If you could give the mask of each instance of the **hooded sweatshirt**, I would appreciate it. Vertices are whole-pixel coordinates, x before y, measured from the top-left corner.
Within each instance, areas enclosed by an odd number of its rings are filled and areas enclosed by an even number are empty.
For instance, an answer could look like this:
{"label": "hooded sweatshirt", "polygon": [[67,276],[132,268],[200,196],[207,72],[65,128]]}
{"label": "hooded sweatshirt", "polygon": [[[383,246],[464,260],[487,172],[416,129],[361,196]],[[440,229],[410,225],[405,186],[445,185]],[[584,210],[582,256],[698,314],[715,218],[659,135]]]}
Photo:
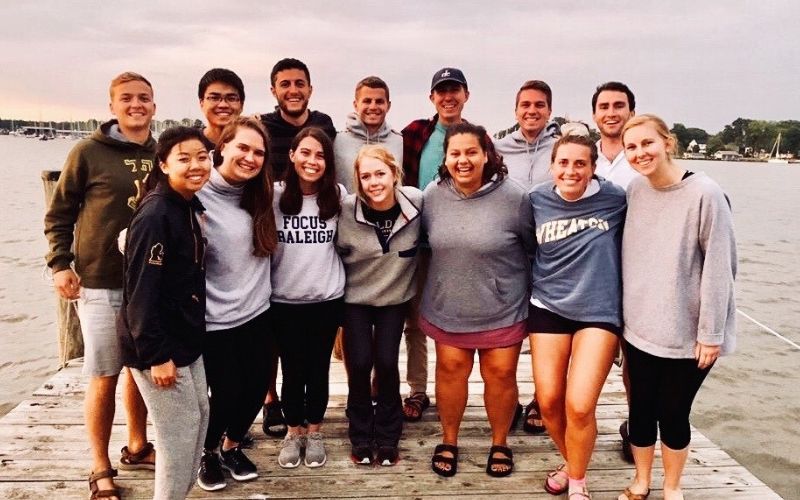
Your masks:
{"label": "hooded sweatshirt", "polygon": [[206,208],[205,226],[208,243],[206,258],[206,287],[207,291],[206,322],[208,331],[226,330],[242,325],[269,308],[271,291],[271,258],[253,256],[253,220],[251,215],[240,206],[244,185],[234,186],[228,183],[214,167],[208,182],[197,195]]}
{"label": "hooded sweatshirt", "polygon": [[291,143],[297,133],[305,127],[314,126],[322,129],[333,141],[336,136],[336,130],[331,119],[328,115],[318,111],[310,111],[306,122],[300,126],[296,126],[285,121],[280,114],[280,110],[277,106],[274,112],[261,115],[261,120],[268,132],[270,140],[269,149],[269,161],[272,171],[274,180],[280,180],[289,163],[289,151]]}
{"label": "hooded sweatshirt", "polygon": [[403,139],[401,134],[390,127],[385,121],[375,134],[371,134],[355,112],[347,115],[345,130],[338,132],[334,143],[335,163],[337,182],[345,186],[348,192],[354,192],[353,179],[354,162],[361,147],[370,144],[381,144],[394,156],[398,165],[402,165],[403,159]]}
{"label": "hooded sweatshirt", "polygon": [[553,147],[559,136],[559,128],[557,123],[549,122],[533,142],[528,142],[519,129],[495,142],[496,151],[502,156],[510,177],[522,183],[525,187],[530,188],[537,184],[550,180],[550,176],[548,170],[551,163],[551,155]]}
{"label": "hooded sweatshirt", "polygon": [[506,177],[499,180],[495,177],[470,196],[465,196],[456,190],[451,179],[431,183],[424,192],[423,230],[426,231],[432,252],[429,270],[422,297],[421,314],[430,323],[448,332],[477,332],[510,326],[527,318],[529,291],[529,256],[535,246],[531,207],[524,188],[517,182]]}
{"label": "hooded sweatshirt", "polygon": [[150,136],[143,145],[129,141],[120,133],[116,119],[105,123],[90,137],[81,141],[70,151],[60,175],[51,203],[45,217],[45,232],[50,250],[46,257],[47,265],[55,272],[68,269],[74,259],[75,269],[84,287],[91,288],[114,289],[122,287],[123,266],[122,255],[117,248],[117,235],[130,223],[141,184],[155,164],[155,142]]}

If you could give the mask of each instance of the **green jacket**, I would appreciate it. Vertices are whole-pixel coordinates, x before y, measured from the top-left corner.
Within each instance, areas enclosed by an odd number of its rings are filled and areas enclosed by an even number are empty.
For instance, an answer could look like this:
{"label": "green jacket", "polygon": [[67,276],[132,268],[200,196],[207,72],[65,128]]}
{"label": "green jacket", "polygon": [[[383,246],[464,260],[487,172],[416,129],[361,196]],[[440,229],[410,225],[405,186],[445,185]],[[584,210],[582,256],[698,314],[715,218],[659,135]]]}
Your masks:
{"label": "green jacket", "polygon": [[144,145],[111,138],[111,129],[117,122],[113,120],[104,124],[89,138],[80,141],[69,153],[45,217],[45,232],[50,250],[46,257],[47,265],[55,272],[68,269],[73,261],[82,286],[89,288],[122,288],[122,256],[117,247],[117,236],[130,222],[142,182],[155,164],[155,141],[150,137]]}

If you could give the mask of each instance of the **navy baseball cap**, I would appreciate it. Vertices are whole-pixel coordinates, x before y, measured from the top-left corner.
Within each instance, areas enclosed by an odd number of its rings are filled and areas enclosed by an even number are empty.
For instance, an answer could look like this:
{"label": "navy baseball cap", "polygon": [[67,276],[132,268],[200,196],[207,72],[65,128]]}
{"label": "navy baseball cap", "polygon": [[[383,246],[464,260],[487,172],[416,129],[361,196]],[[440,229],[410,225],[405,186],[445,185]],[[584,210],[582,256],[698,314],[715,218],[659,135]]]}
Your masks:
{"label": "navy baseball cap", "polygon": [[442,68],[433,75],[431,86],[431,91],[433,91],[436,86],[444,82],[450,81],[457,82],[467,88],[467,82],[462,71],[456,68]]}

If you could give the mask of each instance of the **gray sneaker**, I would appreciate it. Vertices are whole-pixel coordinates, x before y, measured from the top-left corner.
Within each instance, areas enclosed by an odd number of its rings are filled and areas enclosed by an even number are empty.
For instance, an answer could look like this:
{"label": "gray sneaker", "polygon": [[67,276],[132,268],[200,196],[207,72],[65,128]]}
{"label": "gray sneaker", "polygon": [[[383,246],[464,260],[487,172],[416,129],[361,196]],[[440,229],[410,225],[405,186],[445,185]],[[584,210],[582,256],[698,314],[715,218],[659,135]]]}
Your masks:
{"label": "gray sneaker", "polygon": [[280,467],[289,469],[299,467],[301,460],[302,450],[304,442],[304,436],[296,434],[287,433],[283,440],[281,449],[279,454],[278,461]]}
{"label": "gray sneaker", "polygon": [[318,432],[311,432],[306,435],[305,465],[310,468],[322,467],[326,462],[327,458],[322,433]]}

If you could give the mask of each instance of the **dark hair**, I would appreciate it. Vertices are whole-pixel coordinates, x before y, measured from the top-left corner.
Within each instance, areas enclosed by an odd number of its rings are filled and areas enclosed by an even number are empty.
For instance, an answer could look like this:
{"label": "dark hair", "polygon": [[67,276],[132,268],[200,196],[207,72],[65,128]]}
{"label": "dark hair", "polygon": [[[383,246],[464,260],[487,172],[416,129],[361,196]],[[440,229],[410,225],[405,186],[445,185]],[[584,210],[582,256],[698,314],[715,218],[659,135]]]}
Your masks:
{"label": "dark hair", "polygon": [[389,93],[389,88],[385,81],[380,78],[376,76],[369,76],[364,78],[358,82],[355,88],[356,99],[359,91],[362,87],[366,87],[374,89],[384,89],[386,96],[386,100],[389,101],[390,100]]}
{"label": "dark hair", "polygon": [[[306,127],[299,132],[291,142],[290,151],[295,152],[300,142],[307,137],[311,137],[321,144],[325,163],[325,167],[319,186],[317,202],[319,209],[319,216],[325,220],[332,218],[340,213],[341,207],[339,188],[336,181],[335,162],[332,141],[323,130],[317,127]],[[285,183],[285,189],[281,196],[279,203],[280,208],[283,213],[289,215],[298,215],[302,208],[303,196],[300,187],[299,177],[294,167],[291,163],[284,172],[283,179]]]}
{"label": "dark hair", "polygon": [[590,137],[582,135],[571,134],[567,134],[558,139],[554,145],[551,154],[551,164],[554,163],[559,147],[566,144],[574,144],[584,146],[590,149],[591,165],[595,167],[598,157],[598,152],[596,144]]}
{"label": "dark hair", "polygon": [[265,257],[273,253],[277,244],[277,232],[273,209],[273,198],[274,188],[268,165],[269,138],[268,134],[260,120],[250,117],[240,117],[223,127],[215,152],[215,162],[219,162],[222,156],[218,156],[224,145],[231,142],[240,128],[248,128],[259,134],[263,139],[265,155],[263,165],[258,175],[245,183],[239,206],[250,214],[253,220],[253,255],[260,257]]}
{"label": "dark hair", "polygon": [[168,157],[174,146],[183,142],[194,139],[199,141],[205,146],[204,137],[201,130],[193,127],[179,126],[175,126],[165,130],[160,134],[156,148],[156,157],[159,164],[154,166],[145,178],[141,189],[137,198],[137,203],[143,199],[145,195],[154,189],[162,182],[167,182],[167,175],[160,169],[160,164],[166,163]]}
{"label": "dark hair", "polygon": [[445,163],[450,138],[455,135],[462,134],[469,134],[476,137],[482,150],[487,156],[487,162],[484,167],[482,178],[482,183],[485,184],[496,174],[498,175],[498,180],[503,178],[507,173],[506,167],[503,163],[502,157],[496,152],[495,148],[484,127],[472,124],[464,121],[449,127],[446,132],[443,146],[445,155],[438,172],[440,178],[440,182],[451,177]]}
{"label": "dark hair", "polygon": [[229,69],[219,68],[213,68],[205,73],[201,78],[198,85],[198,96],[201,101],[204,97],[207,89],[212,83],[224,83],[234,88],[238,92],[240,100],[244,102],[245,98],[245,94],[243,82],[238,75]]}
{"label": "dark hair", "polygon": [[276,77],[278,72],[291,69],[297,69],[302,70],[305,74],[307,82],[310,86],[311,83],[309,70],[305,63],[297,59],[291,58],[284,58],[277,62],[272,69],[270,76],[271,87],[274,87],[276,82]]}
{"label": "dark hair", "polygon": [[600,93],[604,91],[613,91],[622,92],[626,94],[630,111],[635,111],[635,96],[628,86],[620,82],[615,81],[611,81],[602,84],[597,87],[592,97],[592,113],[594,113],[596,109],[596,104]]}
{"label": "dark hair", "polygon": [[515,107],[518,106],[521,93],[525,90],[537,90],[545,94],[547,103],[549,108],[552,108],[552,91],[550,87],[546,82],[539,80],[531,80],[524,82],[516,94]]}

